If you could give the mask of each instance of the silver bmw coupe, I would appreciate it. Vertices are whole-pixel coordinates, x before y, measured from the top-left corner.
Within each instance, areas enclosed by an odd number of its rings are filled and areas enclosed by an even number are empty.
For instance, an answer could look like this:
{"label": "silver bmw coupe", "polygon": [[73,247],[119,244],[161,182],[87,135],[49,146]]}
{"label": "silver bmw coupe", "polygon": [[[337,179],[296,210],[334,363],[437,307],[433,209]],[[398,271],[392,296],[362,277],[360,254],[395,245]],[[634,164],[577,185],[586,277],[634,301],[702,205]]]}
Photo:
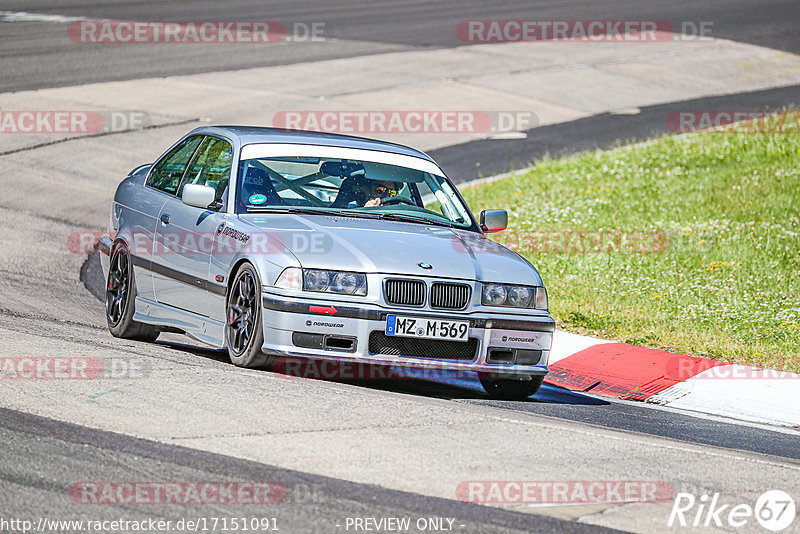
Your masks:
{"label": "silver bmw coupe", "polygon": [[253,127],[200,127],[183,137],[153,163],[137,167],[118,186],[111,210],[111,233],[100,241],[101,261],[106,278],[106,308],[109,331],[116,337],[153,341],[162,331],[179,332],[227,351],[234,365],[269,368],[279,357],[294,357],[476,373],[488,394],[500,398],[523,399],[537,392],[546,373],[554,323],[548,312],[547,294],[538,271],[524,258],[485,236],[507,228],[507,213],[500,210],[483,211],[476,220],[452,182],[427,154],[401,145],[349,136]]}

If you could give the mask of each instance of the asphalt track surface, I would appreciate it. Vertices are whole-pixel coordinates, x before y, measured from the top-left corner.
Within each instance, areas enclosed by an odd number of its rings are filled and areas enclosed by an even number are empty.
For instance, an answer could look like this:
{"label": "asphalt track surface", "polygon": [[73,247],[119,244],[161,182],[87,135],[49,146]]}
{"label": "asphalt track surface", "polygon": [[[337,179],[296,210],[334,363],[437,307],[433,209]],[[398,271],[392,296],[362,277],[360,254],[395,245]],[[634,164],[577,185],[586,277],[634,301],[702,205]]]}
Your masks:
{"label": "asphalt track surface", "polygon": [[[3,75],[0,79],[0,92],[83,84],[93,82],[216,71],[285,64],[402,50],[462,46],[454,30],[460,21],[478,19],[571,20],[666,20],[679,32],[683,22],[712,22],[712,37],[749,43],[795,53],[800,52],[800,33],[796,30],[800,16],[800,4],[795,0],[752,1],[748,0],[681,0],[670,2],[658,0],[568,0],[559,2],[519,0],[492,2],[477,0],[412,1],[404,2],[349,0],[330,2],[325,0],[264,2],[259,0],[228,2],[205,0],[187,2],[115,1],[91,1],[71,3],[52,0],[12,0],[0,2],[0,11],[56,15],[94,19],[159,21],[252,21],[275,20],[290,28],[294,24],[324,23],[325,42],[295,42],[278,45],[225,45],[209,47],[202,45],[117,44],[100,46],[74,43],[67,37],[68,22],[3,22],[0,12],[0,63]],[[280,88],[280,79],[264,82]],[[320,83],[325,83],[325,73],[320,73]]]}
{"label": "asphalt track surface", "polygon": [[[101,431],[0,408],[0,440],[6,445],[0,461],[0,480],[14,490],[6,492],[0,513],[8,517],[11,510],[24,510],[32,517],[69,518],[74,520],[124,517],[128,520],[173,520],[219,517],[274,518],[280,532],[327,532],[346,531],[346,517],[413,517],[412,524],[420,517],[453,519],[453,531],[511,533],[518,532],[565,533],[616,532],[615,530],[533,514],[521,513],[452,500],[440,499],[293,471],[178,446],[167,445],[114,433]],[[285,498],[278,489],[280,502],[264,504],[184,504],[180,506],[162,504],[142,505],[97,504],[85,505],[81,514],[76,514],[74,503],[63,498],[75,481],[126,480],[133,465],[138,473],[146,472],[154,480],[176,480],[206,482],[247,481],[280,485],[285,492]],[[413,528],[407,532],[419,532]]]}

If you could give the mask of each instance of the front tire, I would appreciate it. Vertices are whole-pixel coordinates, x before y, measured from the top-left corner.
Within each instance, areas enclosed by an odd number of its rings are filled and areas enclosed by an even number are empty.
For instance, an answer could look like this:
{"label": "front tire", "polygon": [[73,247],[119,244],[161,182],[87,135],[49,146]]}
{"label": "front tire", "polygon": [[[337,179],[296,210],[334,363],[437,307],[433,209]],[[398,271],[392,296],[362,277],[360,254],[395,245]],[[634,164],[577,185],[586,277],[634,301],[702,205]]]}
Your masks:
{"label": "front tire", "polygon": [[507,400],[524,400],[536,393],[542,385],[544,377],[543,375],[538,375],[532,376],[530,380],[522,380],[511,378],[498,378],[495,376],[484,373],[479,373],[479,379],[485,391],[494,399]]}
{"label": "front tire", "polygon": [[161,332],[154,326],[134,321],[136,289],[133,266],[127,245],[119,241],[113,248],[111,253],[109,271],[106,286],[106,313],[109,330],[113,337],[151,342],[156,340]]}
{"label": "front tire", "polygon": [[254,267],[248,263],[244,263],[239,269],[234,278],[226,299],[226,327],[225,331],[226,345],[231,362],[238,366],[251,368],[260,367],[270,367],[275,358],[264,353],[261,348],[264,342],[262,318],[262,308],[260,300],[261,292],[261,285]]}

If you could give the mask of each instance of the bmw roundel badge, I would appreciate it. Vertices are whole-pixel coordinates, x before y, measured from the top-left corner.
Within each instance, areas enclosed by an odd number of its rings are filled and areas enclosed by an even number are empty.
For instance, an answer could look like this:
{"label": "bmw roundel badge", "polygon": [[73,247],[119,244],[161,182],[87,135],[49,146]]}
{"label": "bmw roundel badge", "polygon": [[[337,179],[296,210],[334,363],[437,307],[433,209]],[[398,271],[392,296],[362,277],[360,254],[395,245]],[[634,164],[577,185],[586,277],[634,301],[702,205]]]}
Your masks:
{"label": "bmw roundel badge", "polygon": [[422,262],[417,264],[419,265],[418,266],[423,269],[429,270],[433,268],[433,267],[431,264]]}

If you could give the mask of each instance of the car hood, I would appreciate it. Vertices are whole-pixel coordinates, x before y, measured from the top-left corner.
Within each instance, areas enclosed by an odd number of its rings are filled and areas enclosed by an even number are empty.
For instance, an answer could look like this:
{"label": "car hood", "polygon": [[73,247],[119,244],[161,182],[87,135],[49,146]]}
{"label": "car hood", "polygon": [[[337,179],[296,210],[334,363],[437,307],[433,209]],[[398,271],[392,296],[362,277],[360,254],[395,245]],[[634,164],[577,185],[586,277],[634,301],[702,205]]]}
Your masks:
{"label": "car hood", "polygon": [[[364,218],[271,213],[242,215],[241,219],[274,241],[277,237],[305,268],[313,268],[435,277],[531,285],[541,285],[542,281],[536,269],[520,255],[478,233],[439,226]],[[430,269],[421,268],[420,264],[432,265]]]}

